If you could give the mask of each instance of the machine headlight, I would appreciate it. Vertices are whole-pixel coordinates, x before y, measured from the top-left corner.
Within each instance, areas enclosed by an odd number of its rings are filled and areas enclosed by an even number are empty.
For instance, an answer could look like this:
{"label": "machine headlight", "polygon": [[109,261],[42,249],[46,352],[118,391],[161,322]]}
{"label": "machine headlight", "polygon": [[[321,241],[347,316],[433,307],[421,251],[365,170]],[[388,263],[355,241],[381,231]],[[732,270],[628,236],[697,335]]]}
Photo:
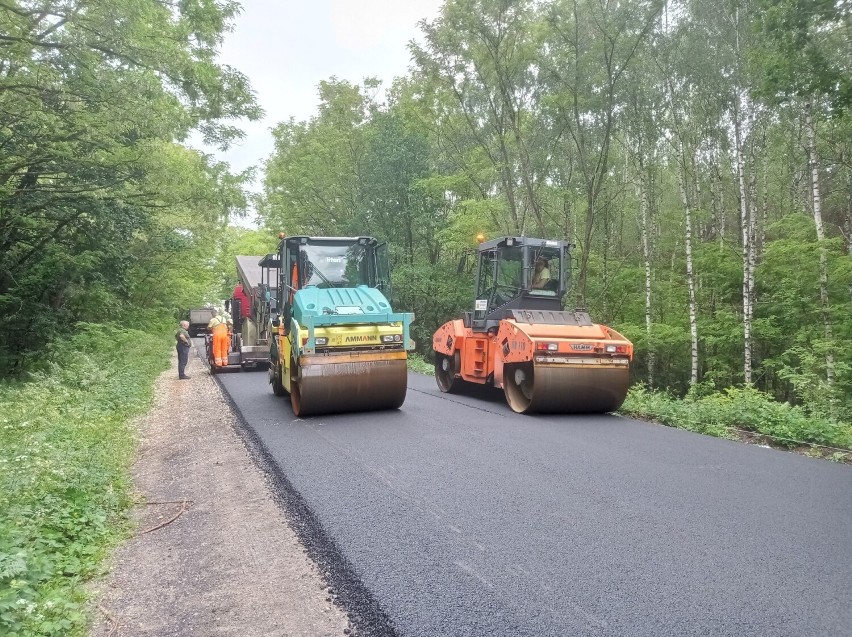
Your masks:
{"label": "machine headlight", "polygon": [[382,335],[382,342],[389,343],[395,342],[394,341],[396,336],[392,335]]}
{"label": "machine headlight", "polygon": [[315,344],[318,346],[323,346],[328,344],[328,338],[326,337],[316,337],[315,340]]}
{"label": "machine headlight", "polygon": [[535,345],[535,349],[538,351],[558,351],[558,343],[537,342]]}
{"label": "machine headlight", "polygon": [[615,353],[617,350],[615,345],[606,345],[606,352],[609,353]]}

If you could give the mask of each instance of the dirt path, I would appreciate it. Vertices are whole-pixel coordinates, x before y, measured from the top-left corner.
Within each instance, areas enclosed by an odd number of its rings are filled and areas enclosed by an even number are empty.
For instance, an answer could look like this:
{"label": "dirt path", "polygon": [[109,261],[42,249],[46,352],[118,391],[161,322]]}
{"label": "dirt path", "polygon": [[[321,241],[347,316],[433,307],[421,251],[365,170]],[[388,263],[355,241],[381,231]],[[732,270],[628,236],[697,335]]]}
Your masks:
{"label": "dirt path", "polygon": [[340,636],[352,630],[347,617],[333,602],[332,594],[271,496],[270,488],[234,429],[236,421],[202,360],[193,354],[188,368],[191,380],[177,380],[176,363],[156,381],[154,409],[138,423],[139,453],[133,472],[139,505],[135,510],[137,534],[117,551],[109,575],[95,586],[98,619],[89,636],[248,636],[307,637]]}

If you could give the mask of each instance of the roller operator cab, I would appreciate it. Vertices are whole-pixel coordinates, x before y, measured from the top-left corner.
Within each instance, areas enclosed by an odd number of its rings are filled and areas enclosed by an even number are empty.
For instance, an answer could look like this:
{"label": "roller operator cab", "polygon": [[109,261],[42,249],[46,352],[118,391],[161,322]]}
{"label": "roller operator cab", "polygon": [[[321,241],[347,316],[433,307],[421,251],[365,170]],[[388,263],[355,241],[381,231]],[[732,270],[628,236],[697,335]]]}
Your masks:
{"label": "roller operator cab", "polygon": [[279,277],[277,287],[269,300],[273,338],[270,345],[270,381],[275,395],[290,395],[293,411],[297,416],[350,411],[398,408],[404,401],[407,389],[407,351],[414,348],[409,336],[413,313],[394,313],[390,303],[390,274],[386,244],[381,244],[371,237],[317,237],[295,236],[282,239],[277,254]]}
{"label": "roller operator cab", "polygon": [[601,413],[618,409],[626,397],[633,346],[626,338],[611,328],[593,323],[585,310],[564,311],[563,300],[570,284],[570,244],[560,241],[522,237],[505,237],[479,244],[474,309],[440,327],[433,336],[436,378],[440,391],[453,392],[466,382],[503,388],[509,407],[519,413]]}

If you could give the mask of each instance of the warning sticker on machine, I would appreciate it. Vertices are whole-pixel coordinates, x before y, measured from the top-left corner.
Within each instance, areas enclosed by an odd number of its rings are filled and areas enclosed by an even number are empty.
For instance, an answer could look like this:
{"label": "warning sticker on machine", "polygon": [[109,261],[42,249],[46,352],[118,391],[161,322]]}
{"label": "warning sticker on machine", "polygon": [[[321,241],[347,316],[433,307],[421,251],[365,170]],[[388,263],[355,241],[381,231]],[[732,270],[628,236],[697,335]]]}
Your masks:
{"label": "warning sticker on machine", "polygon": [[487,299],[477,299],[475,302],[475,311],[487,311],[488,303]]}

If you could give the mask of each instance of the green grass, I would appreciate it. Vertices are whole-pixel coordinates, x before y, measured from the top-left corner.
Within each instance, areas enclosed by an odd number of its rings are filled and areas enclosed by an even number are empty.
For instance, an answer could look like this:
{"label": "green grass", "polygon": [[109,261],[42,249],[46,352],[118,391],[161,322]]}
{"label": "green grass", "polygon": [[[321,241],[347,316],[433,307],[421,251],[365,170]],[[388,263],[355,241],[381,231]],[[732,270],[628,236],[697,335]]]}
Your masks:
{"label": "green grass", "polygon": [[166,327],[155,323],[149,333],[111,325],[81,325],[78,335],[58,345],[45,369],[24,382],[0,384],[0,635],[37,637],[85,635],[87,625],[85,583],[97,574],[104,557],[127,532],[131,489],[129,469],[136,441],[128,422],[151,406],[153,380],[168,365],[171,335]]}
{"label": "green grass", "polygon": [[430,375],[434,375],[434,365],[425,359],[420,353],[410,352],[408,356],[408,370],[415,372]]}
{"label": "green grass", "polygon": [[[621,409],[622,413],[644,419],[651,419],[667,425],[719,437],[739,439],[739,430],[770,437],[770,441],[775,445],[792,448],[807,443],[852,451],[852,425],[835,421],[823,415],[807,413],[802,407],[777,402],[767,395],[752,388],[732,388],[705,396],[676,399],[663,392],[652,392],[640,386],[630,388],[627,399]],[[841,453],[827,456],[838,461],[848,459],[849,454]]]}

